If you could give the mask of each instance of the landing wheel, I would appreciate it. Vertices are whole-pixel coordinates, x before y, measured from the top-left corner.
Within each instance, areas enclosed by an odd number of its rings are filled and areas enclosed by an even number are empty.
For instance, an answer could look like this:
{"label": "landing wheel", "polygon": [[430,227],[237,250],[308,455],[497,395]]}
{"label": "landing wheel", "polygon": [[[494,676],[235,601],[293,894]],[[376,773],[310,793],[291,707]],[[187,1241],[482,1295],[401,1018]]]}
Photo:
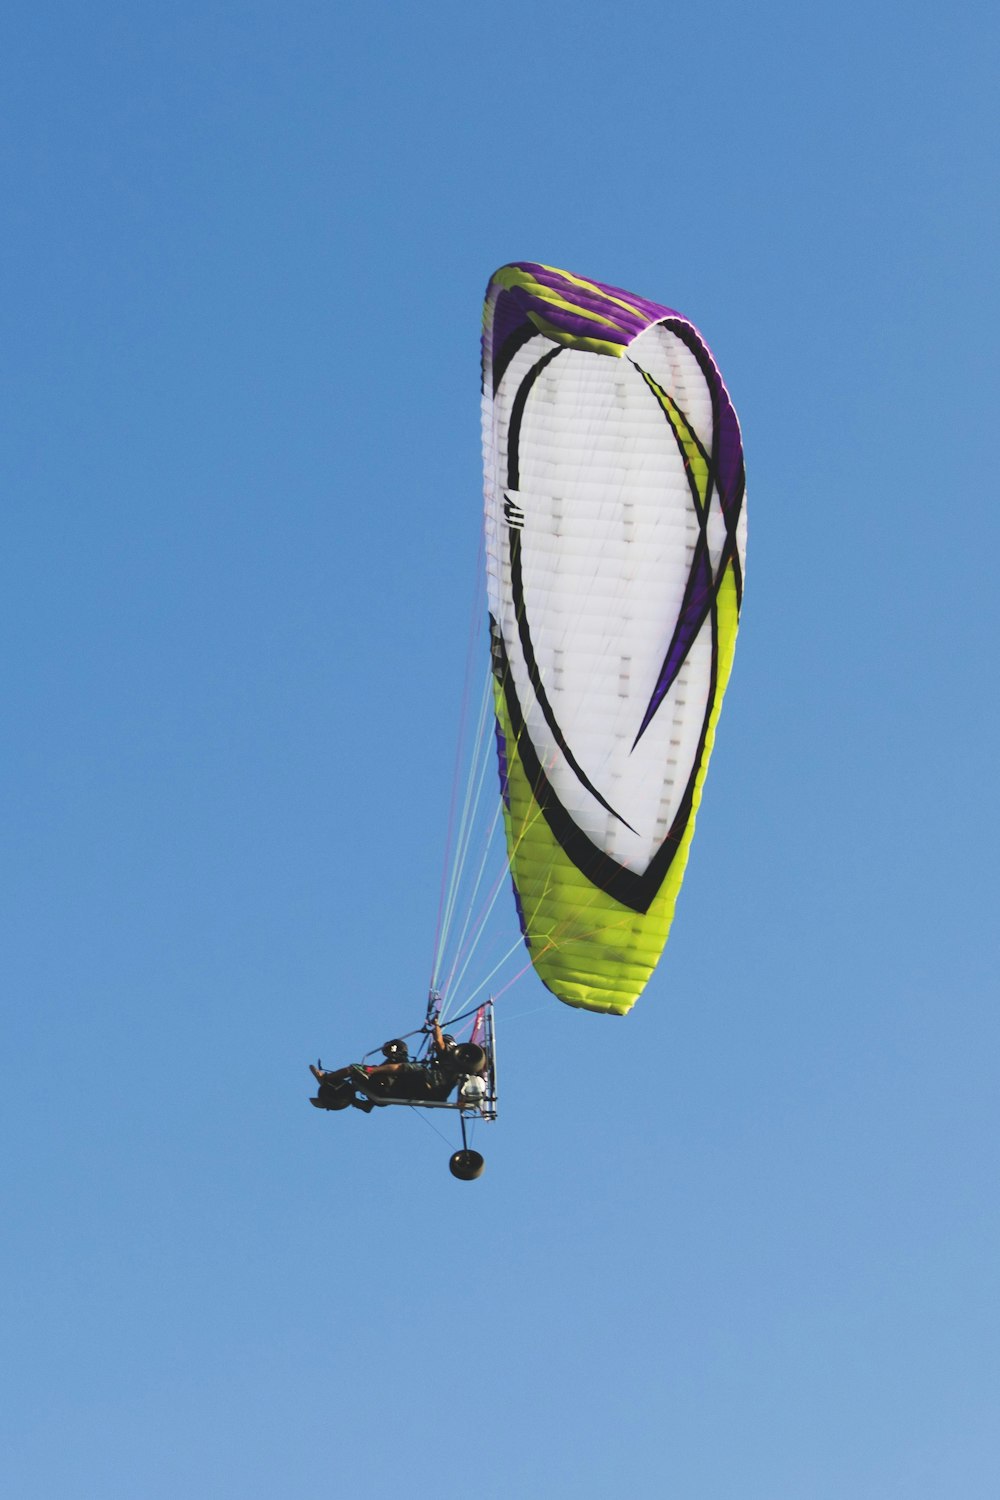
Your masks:
{"label": "landing wheel", "polygon": [[318,1107],[328,1110],[337,1111],[345,1109],[349,1107],[354,1096],[354,1088],[350,1083],[341,1082],[334,1085],[321,1084],[317,1094]]}
{"label": "landing wheel", "polygon": [[449,1163],[449,1168],[452,1174],[457,1178],[464,1181],[470,1181],[478,1178],[484,1173],[485,1165],[483,1156],[476,1151],[469,1149],[464,1149],[455,1152],[451,1157]]}

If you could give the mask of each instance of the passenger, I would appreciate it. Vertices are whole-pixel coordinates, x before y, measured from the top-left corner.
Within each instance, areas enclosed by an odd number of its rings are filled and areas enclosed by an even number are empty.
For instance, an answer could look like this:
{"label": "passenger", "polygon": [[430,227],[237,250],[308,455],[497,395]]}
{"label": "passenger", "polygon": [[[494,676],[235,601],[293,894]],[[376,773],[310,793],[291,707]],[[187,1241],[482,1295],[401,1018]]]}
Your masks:
{"label": "passenger", "polygon": [[[384,1063],[368,1067],[356,1064],[351,1064],[336,1070],[325,1070],[319,1065],[310,1065],[310,1070],[319,1085],[318,1094],[309,1101],[317,1108],[334,1109],[355,1107],[368,1114],[375,1105],[364,1091],[370,1078],[385,1079],[386,1084],[406,1071],[413,1071],[415,1066],[410,1062],[406,1041],[395,1039],[383,1045]],[[383,1086],[382,1092],[390,1091]]]}

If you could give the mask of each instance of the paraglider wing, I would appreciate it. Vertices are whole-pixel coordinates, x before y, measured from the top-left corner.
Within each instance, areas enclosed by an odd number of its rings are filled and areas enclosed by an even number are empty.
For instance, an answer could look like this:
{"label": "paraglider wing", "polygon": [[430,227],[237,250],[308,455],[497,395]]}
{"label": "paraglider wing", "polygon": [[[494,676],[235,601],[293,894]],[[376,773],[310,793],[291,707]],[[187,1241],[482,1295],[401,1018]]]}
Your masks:
{"label": "paraglider wing", "polygon": [[549,989],[569,1004],[622,1015],[635,1002],[660,957],[672,921],[732,659],[742,594],[745,550],[744,469],[738,421],[715,362],[698,330],[682,315],[629,293],[535,263],[516,263],[499,269],[487,287],[483,335],[483,445],[488,591],[499,763],[512,877],[522,928],[535,969]]}

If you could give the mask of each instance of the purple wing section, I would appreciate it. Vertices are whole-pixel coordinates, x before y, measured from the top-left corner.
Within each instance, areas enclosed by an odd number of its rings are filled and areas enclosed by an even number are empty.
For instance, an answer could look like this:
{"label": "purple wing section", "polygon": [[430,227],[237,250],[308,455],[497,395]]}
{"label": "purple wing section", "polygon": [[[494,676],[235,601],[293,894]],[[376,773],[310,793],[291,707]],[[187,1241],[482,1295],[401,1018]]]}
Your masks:
{"label": "purple wing section", "polygon": [[[503,353],[540,329],[534,319],[539,317],[569,339],[601,339],[625,348],[636,335],[657,321],[681,316],[668,308],[607,284],[572,279],[557,269],[530,262],[516,262],[502,268],[492,277],[487,290],[487,307],[492,306],[492,318],[484,331],[484,366],[496,386],[504,368]],[[586,312],[597,314],[601,322],[582,315]],[[552,300],[545,292],[554,293],[560,300]]]}
{"label": "purple wing section", "polygon": [[[520,318],[530,320],[532,312],[572,337],[583,339],[597,336],[624,346],[652,323],[679,315],[670,309],[612,286],[594,281],[587,286],[555,269],[528,262],[520,262],[510,268],[531,278],[539,290],[533,290],[529,284],[502,288],[502,296],[510,305],[504,316],[510,319],[509,329],[514,327],[518,308]],[[602,319],[610,319],[617,325],[617,329],[584,316],[577,309],[596,314]],[[542,288],[555,293],[562,301],[556,302],[544,296]]]}

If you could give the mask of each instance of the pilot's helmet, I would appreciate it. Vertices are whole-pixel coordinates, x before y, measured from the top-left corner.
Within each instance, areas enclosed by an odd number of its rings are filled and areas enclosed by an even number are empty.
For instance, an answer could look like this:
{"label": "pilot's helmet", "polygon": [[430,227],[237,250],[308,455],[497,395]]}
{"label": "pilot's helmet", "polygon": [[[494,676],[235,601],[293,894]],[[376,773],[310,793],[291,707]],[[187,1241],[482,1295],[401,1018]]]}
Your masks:
{"label": "pilot's helmet", "polygon": [[384,1044],[381,1050],[386,1059],[393,1062],[403,1062],[408,1060],[408,1048],[406,1042],[401,1039],[393,1039]]}

